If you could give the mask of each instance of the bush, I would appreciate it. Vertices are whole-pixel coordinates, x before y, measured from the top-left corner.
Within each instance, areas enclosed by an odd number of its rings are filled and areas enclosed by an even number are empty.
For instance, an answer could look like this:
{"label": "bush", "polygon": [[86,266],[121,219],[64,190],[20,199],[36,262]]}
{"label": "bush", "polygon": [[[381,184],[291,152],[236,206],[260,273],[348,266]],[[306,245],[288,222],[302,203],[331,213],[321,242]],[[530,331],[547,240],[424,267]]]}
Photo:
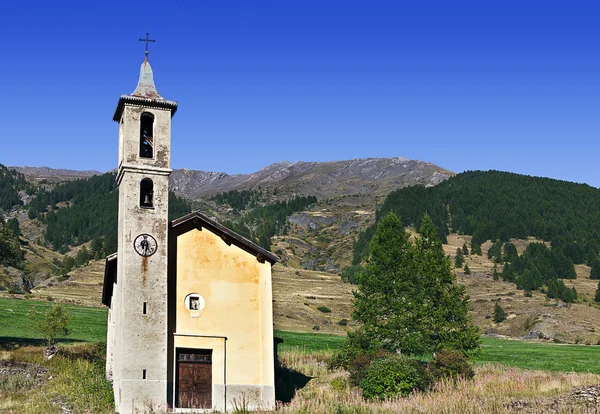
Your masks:
{"label": "bush", "polygon": [[321,306],[317,307],[317,311],[318,310],[321,312],[326,313],[330,313],[332,312],[331,309],[325,306]]}
{"label": "bush", "polygon": [[339,350],[330,358],[328,365],[328,369],[332,370],[341,368],[350,371],[353,364],[356,359],[363,354],[368,354],[371,358],[377,353],[378,349],[361,330],[347,332],[349,333],[346,340]]}
{"label": "bush", "polygon": [[386,358],[374,360],[365,371],[364,376],[360,384],[364,397],[368,399],[385,399],[394,398],[400,396],[407,396],[414,391],[424,391],[431,387],[432,380],[423,363],[403,355],[394,355]]}
{"label": "bush", "polygon": [[342,326],[347,326],[348,324],[348,320],[346,319],[342,319],[336,323],[339,325]]}
{"label": "bush", "polygon": [[38,313],[35,306],[30,309],[29,316],[37,330],[45,339],[48,346],[54,345],[59,335],[69,335],[70,331],[68,327],[70,320],[68,313],[62,304],[55,304],[46,313],[45,315]]}
{"label": "bush", "polygon": [[475,373],[468,361],[466,357],[463,353],[449,350],[443,350],[435,354],[434,359],[430,364],[430,370],[434,378],[438,379],[443,378],[450,378],[454,380],[461,378],[462,379],[471,379],[474,377]]}
{"label": "bush", "polygon": [[16,284],[12,284],[8,289],[8,293],[11,294],[22,294],[24,293],[22,289],[17,285]]}

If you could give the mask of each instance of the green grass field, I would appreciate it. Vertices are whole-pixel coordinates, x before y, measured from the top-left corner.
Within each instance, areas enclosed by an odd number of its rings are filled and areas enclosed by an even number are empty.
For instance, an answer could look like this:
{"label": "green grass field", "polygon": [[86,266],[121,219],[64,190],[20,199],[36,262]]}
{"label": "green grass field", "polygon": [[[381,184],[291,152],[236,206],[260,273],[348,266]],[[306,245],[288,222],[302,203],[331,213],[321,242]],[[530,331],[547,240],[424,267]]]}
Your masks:
{"label": "green grass field", "polygon": [[[483,345],[480,355],[475,359],[477,363],[491,363],[536,370],[573,372],[588,372],[600,374],[600,346],[568,345],[529,342],[491,338],[482,338]],[[35,305],[39,312],[44,312],[54,303],[25,300],[7,299],[0,298],[0,345],[13,344],[42,344],[41,336],[36,333],[33,325],[27,315],[31,307]],[[65,305],[71,317],[71,335],[62,339],[62,343],[75,342],[93,342],[104,341],[106,336],[107,309],[70,305]],[[275,336],[284,340],[279,346],[280,352],[298,349],[308,353],[321,351],[339,349],[346,337],[326,334],[275,331]]]}
{"label": "green grass field", "polygon": [[[0,345],[15,344],[30,344],[37,345],[42,343],[42,337],[35,330],[34,323],[27,317],[30,310],[34,305],[39,313],[44,313],[55,303],[27,300],[21,300],[0,298]],[[106,337],[107,319],[107,309],[72,305],[64,305],[70,316],[71,324],[70,323],[71,334],[65,338],[61,338],[60,342],[66,343],[73,342],[93,342],[104,341]]]}
{"label": "green grass field", "polygon": [[572,345],[541,343],[536,343],[514,340],[507,340],[495,338],[482,338],[483,347],[481,353],[475,360],[479,363],[491,363],[535,370],[572,372],[588,372],[600,375],[600,346]]}

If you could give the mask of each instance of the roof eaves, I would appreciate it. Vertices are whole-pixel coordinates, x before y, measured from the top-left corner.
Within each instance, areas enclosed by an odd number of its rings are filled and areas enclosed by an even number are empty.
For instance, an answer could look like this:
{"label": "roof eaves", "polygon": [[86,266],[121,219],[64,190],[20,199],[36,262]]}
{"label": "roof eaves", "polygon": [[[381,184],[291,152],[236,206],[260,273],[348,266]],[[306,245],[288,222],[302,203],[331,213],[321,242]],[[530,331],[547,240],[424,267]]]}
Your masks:
{"label": "roof eaves", "polygon": [[171,228],[175,228],[183,224],[191,221],[207,228],[222,237],[224,236],[230,240],[237,246],[253,254],[258,258],[261,257],[265,260],[269,261],[272,265],[282,260],[280,258],[271,252],[259,246],[251,241],[208,217],[202,213],[196,211],[172,221],[171,224]]}
{"label": "roof eaves", "polygon": [[121,95],[119,99],[117,107],[113,116],[113,121],[118,122],[120,121],[121,117],[125,104],[139,105],[140,106],[168,109],[171,111],[171,116],[174,116],[177,110],[178,106],[178,102],[162,99],[152,99],[138,96],[130,95]]}

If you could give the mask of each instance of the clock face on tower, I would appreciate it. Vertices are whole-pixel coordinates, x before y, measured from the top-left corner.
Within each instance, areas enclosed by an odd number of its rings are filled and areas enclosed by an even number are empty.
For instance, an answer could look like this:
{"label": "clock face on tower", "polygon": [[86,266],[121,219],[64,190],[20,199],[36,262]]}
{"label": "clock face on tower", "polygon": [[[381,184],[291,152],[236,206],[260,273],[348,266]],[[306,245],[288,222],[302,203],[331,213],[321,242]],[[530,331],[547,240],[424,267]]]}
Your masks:
{"label": "clock face on tower", "polygon": [[141,234],[135,238],[134,243],[134,247],[137,253],[142,256],[146,257],[150,256],[156,252],[157,248],[157,243],[153,236],[146,234]]}

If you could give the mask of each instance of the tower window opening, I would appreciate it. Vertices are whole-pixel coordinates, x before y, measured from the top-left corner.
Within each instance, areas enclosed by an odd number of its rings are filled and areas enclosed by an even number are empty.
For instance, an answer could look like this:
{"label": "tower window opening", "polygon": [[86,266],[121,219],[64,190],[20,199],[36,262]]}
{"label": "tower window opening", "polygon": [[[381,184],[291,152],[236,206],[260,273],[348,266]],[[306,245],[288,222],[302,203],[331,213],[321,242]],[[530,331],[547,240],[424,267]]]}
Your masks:
{"label": "tower window opening", "polygon": [[151,179],[146,178],[141,181],[140,186],[140,207],[151,208],[153,207],[153,183]]}
{"label": "tower window opening", "polygon": [[153,128],[154,118],[152,114],[148,113],[144,113],[141,115],[140,130],[140,157],[145,158],[153,158],[153,150],[154,146],[153,133]]}

